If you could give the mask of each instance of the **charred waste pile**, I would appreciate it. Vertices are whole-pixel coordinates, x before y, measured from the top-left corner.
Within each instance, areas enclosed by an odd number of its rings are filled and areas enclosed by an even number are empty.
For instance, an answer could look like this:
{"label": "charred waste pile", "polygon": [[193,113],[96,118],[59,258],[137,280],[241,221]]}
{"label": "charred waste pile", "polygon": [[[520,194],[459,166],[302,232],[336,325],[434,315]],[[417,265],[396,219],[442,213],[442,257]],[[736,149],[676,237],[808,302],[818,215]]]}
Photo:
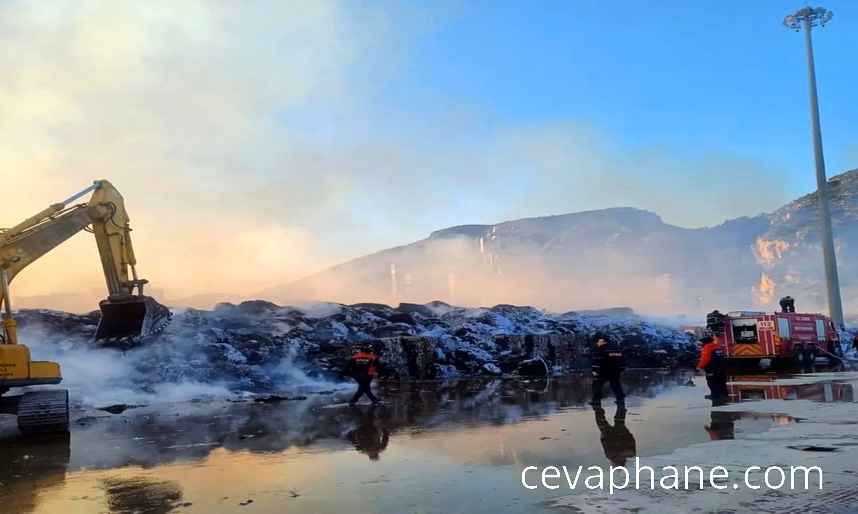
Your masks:
{"label": "charred waste pile", "polygon": [[697,353],[692,337],[680,331],[641,319],[629,309],[552,314],[530,307],[500,305],[490,308],[458,308],[437,301],[427,304],[401,304],[396,308],[378,304],[317,304],[303,308],[283,307],[263,301],[248,301],[239,305],[220,304],[213,310],[178,309],[166,330],[127,351],[96,347],[92,340],[99,314],[78,315],[46,310],[22,310],[18,316],[23,341],[30,345],[35,359],[54,358],[63,364],[67,375],[108,375],[116,383],[102,383],[99,388],[123,387],[156,393],[164,384],[201,383],[228,391],[271,392],[303,385],[318,388],[337,380],[342,367],[356,343],[373,343],[383,359],[382,377],[406,379],[432,379],[511,374],[541,375],[567,373],[590,366],[590,338],[596,331],[605,332],[623,343],[631,367],[677,367],[690,365]]}

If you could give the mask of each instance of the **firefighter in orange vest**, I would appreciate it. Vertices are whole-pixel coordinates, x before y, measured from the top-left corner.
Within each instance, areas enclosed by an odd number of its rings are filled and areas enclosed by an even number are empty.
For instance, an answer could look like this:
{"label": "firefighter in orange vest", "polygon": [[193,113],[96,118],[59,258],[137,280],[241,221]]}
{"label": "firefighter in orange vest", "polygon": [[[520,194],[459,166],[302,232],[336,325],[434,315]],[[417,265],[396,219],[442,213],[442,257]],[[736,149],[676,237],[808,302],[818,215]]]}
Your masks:
{"label": "firefighter in orange vest", "polygon": [[376,396],[372,393],[371,386],[371,382],[377,374],[377,369],[379,362],[378,357],[375,352],[372,345],[367,344],[362,346],[350,359],[346,367],[345,374],[354,378],[359,387],[349,402],[351,406],[355,405],[363,395],[366,395],[374,405],[378,405],[380,402]]}
{"label": "firefighter in orange vest", "polygon": [[706,378],[710,391],[710,397],[713,403],[726,403],[729,397],[727,387],[727,360],[719,342],[711,336],[707,335],[698,340],[703,344],[697,368],[705,372]]}

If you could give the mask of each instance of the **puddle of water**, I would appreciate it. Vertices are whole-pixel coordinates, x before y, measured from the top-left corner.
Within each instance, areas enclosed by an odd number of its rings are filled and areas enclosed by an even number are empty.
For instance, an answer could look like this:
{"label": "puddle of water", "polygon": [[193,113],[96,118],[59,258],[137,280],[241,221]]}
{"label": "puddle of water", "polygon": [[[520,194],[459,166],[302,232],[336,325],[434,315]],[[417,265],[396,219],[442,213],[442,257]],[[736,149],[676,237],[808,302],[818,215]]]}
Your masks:
{"label": "puddle of water", "polygon": [[666,453],[681,447],[714,439],[739,438],[791,420],[779,416],[710,412],[702,377],[653,371],[626,374],[629,396],[625,414],[606,400],[604,413],[585,405],[590,389],[586,376],[526,384],[497,380],[396,384],[382,391],[389,404],[378,409],[325,408],[330,397],[311,397],[306,401],[264,404],[244,403],[175,404],[140,409],[75,425],[70,438],[0,439],[0,504],[22,513],[143,512],[147,513],[274,512],[426,513],[543,512],[543,501],[563,491],[527,491],[519,483],[523,466],[607,466],[625,459]]}
{"label": "puddle of water", "polygon": [[735,402],[774,399],[791,400],[803,399],[819,402],[856,402],[855,387],[855,382],[830,380],[808,383],[791,384],[789,380],[798,381],[807,376],[795,376],[783,383],[785,377],[771,374],[764,375],[744,375],[731,377],[731,382],[728,386],[731,402]]}

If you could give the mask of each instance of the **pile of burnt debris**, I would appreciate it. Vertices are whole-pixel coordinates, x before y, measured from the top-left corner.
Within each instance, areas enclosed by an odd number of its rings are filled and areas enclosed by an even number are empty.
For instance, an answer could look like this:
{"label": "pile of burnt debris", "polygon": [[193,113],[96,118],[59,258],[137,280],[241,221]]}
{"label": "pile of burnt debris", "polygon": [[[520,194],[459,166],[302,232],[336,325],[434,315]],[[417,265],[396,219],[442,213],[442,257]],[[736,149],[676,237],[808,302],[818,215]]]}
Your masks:
{"label": "pile of burnt debris", "polygon": [[[373,344],[382,357],[382,377],[409,379],[427,379],[512,374],[530,375],[563,374],[590,367],[591,337],[597,331],[607,333],[624,346],[630,367],[680,367],[692,364],[698,351],[692,337],[676,329],[648,321],[625,309],[554,314],[530,307],[499,305],[489,308],[462,308],[435,301],[428,304],[400,304],[397,308],[379,304],[316,304],[299,308],[282,306],[262,301],[247,301],[238,305],[220,304],[212,310],[175,309],[172,323],[162,332],[122,355],[126,362],[131,362],[139,385],[190,380],[219,383],[234,390],[262,391],[275,389],[285,382],[336,377],[356,344]],[[104,352],[116,351],[98,347],[91,341],[98,322],[98,313],[78,315],[46,310],[25,310],[18,315],[24,341],[51,350],[51,358],[63,359],[62,353],[75,351]]]}

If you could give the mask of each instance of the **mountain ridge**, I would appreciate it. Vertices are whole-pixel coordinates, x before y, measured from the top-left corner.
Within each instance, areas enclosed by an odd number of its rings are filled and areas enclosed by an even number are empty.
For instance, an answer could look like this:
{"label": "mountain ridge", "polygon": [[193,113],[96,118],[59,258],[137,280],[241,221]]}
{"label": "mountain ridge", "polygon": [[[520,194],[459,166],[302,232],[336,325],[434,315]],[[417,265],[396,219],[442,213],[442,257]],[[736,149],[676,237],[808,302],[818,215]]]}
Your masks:
{"label": "mountain ridge", "polygon": [[[435,230],[424,239],[358,257],[308,277],[260,292],[259,297],[283,303],[308,300],[397,302],[439,299],[472,305],[503,303],[531,304],[552,309],[599,308],[625,304],[649,313],[701,312],[713,308],[773,308],[779,294],[792,294],[805,307],[824,310],[825,302],[821,252],[816,234],[816,192],[801,196],[770,213],[733,218],[713,226],[689,228],[666,223],[658,213],[632,207],[618,207],[516,219],[492,224],[464,224]],[[850,264],[858,246],[858,231],[851,228],[858,219],[858,168],[830,178],[829,183],[845,305],[856,311],[858,307],[851,299],[858,293],[858,267]]]}

